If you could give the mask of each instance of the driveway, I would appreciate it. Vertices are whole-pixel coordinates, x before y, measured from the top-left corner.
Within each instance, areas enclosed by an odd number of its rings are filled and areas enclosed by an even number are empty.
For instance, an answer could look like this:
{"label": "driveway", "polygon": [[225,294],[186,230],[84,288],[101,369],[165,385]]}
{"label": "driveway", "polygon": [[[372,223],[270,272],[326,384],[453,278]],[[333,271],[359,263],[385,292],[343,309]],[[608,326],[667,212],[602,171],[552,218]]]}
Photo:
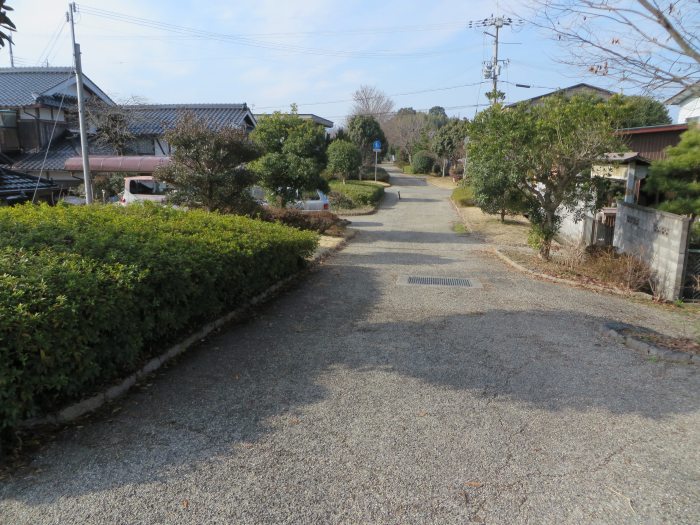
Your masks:
{"label": "driveway", "polygon": [[[696,366],[653,362],[597,334],[596,327],[615,319],[668,332],[691,332],[690,323],[655,307],[530,279],[507,268],[477,241],[451,231],[457,218],[447,199],[449,193],[413,177],[395,176],[382,209],[375,215],[352,218],[359,233],[349,246],[249,321],[214,336],[109,409],[63,431],[36,453],[30,466],[0,482],[0,522],[16,524],[81,523],[177,524],[232,523],[506,523],[698,523],[700,519],[700,384]],[[403,284],[408,276],[468,278],[474,287],[454,287]]]}

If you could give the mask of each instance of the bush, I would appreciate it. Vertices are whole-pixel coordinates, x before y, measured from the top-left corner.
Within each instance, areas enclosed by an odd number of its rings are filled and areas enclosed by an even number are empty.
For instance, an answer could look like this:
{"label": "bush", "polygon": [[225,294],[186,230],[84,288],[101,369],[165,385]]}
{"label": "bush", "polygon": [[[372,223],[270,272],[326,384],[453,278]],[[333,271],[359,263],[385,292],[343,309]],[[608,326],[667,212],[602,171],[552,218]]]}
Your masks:
{"label": "bush", "polygon": [[414,174],[414,171],[411,165],[405,165],[402,169],[403,173],[406,174]]}
{"label": "bush", "polygon": [[[362,177],[362,180],[370,181],[374,181],[374,166],[364,166],[360,169]],[[383,168],[377,166],[377,181],[386,183],[390,183],[390,176],[388,172]]]}
{"label": "bush", "polygon": [[[378,203],[384,193],[384,187],[369,181],[348,181],[344,184],[339,181],[331,181],[330,186],[333,193],[338,193],[343,195],[342,199],[344,203],[350,202],[349,209],[367,206],[373,206]],[[338,201],[338,197],[334,195],[331,201],[331,206],[338,207],[333,205],[333,200]]]}
{"label": "bush", "polygon": [[413,173],[420,174],[429,174],[432,172],[436,162],[434,156],[430,152],[426,151],[419,151],[412,156],[411,166],[413,170]]}
{"label": "bush", "polygon": [[459,206],[465,207],[470,206],[475,206],[476,204],[473,189],[469,186],[461,186],[453,190],[451,198]]}
{"label": "bush", "polygon": [[314,231],[321,234],[326,233],[334,235],[340,234],[348,222],[340,218],[336,215],[328,211],[304,211],[287,208],[279,208],[269,207],[264,209],[261,215],[261,219],[270,222],[276,222],[303,230]]}
{"label": "bush", "polygon": [[199,325],[233,309],[265,290],[273,283],[298,271],[316,246],[317,235],[246,218],[199,211],[186,212],[156,205],[70,207],[24,206],[0,209],[0,430],[5,432],[20,420],[60,406],[138,368],[141,363]]}

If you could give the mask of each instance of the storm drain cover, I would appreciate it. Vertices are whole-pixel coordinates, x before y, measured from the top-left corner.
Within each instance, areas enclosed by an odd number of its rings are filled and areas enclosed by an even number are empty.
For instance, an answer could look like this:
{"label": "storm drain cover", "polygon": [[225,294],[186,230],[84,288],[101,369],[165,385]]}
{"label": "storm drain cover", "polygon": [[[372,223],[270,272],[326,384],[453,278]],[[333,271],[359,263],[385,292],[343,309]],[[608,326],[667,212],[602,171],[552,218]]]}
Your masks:
{"label": "storm drain cover", "polygon": [[409,285],[422,285],[448,287],[471,288],[481,288],[481,283],[475,279],[471,278],[451,277],[419,276],[404,276],[399,278],[398,284]]}

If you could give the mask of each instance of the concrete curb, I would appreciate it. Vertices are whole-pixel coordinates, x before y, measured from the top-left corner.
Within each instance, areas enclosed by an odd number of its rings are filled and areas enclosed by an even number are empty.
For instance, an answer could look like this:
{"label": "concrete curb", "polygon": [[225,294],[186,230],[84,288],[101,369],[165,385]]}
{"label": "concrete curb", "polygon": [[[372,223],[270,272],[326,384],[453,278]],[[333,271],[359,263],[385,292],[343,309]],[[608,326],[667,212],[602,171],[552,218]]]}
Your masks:
{"label": "concrete curb", "polygon": [[644,355],[661,359],[671,362],[689,364],[696,364],[700,363],[700,359],[693,354],[665,349],[649,343],[640,340],[628,335],[621,334],[614,327],[614,323],[605,323],[597,329],[598,333],[630,348]]}
{"label": "concrete curb", "polygon": [[642,292],[634,292],[622,290],[614,287],[606,287],[588,283],[567,279],[555,277],[532,270],[523,266],[510,258],[495,247],[491,249],[499,258],[512,267],[522,272],[533,276],[539,279],[546,280],[552,282],[590,290],[598,292],[609,293],[626,297],[635,297],[653,301],[653,296]]}
{"label": "concrete curb", "polygon": [[355,236],[356,230],[347,230],[344,238],[338,238],[338,243],[330,247],[318,248],[309,260],[309,268],[301,271],[274,284],[242,306],[207,324],[182,341],[174,345],[158,356],[151,359],[138,370],[104,391],[91,397],[65,407],[54,413],[38,418],[27,419],[19,423],[18,428],[26,429],[44,425],[59,424],[67,423],[100,409],[104,405],[122,396],[138,382],[161,367],[161,366],[184,352],[196,343],[206,338],[209,334],[236,319],[241,317],[252,307],[267,301],[281,289],[320,263],[329,256],[345,247],[348,241]]}

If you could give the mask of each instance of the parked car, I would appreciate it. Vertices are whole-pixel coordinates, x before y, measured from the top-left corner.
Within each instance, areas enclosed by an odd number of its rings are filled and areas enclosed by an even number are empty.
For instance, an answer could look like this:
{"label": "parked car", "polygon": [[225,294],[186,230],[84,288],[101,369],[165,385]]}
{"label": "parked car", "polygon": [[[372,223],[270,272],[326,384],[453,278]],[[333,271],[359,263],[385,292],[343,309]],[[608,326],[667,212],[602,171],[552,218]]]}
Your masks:
{"label": "parked car", "polygon": [[315,191],[302,192],[299,199],[289,204],[288,207],[299,209],[305,211],[320,211],[329,210],[330,204],[327,195],[320,190],[313,190]]}
{"label": "parked car", "polygon": [[120,200],[120,204],[125,205],[137,202],[149,201],[161,203],[165,201],[167,193],[169,189],[167,184],[156,180],[151,176],[136,176],[125,178],[125,188]]}

